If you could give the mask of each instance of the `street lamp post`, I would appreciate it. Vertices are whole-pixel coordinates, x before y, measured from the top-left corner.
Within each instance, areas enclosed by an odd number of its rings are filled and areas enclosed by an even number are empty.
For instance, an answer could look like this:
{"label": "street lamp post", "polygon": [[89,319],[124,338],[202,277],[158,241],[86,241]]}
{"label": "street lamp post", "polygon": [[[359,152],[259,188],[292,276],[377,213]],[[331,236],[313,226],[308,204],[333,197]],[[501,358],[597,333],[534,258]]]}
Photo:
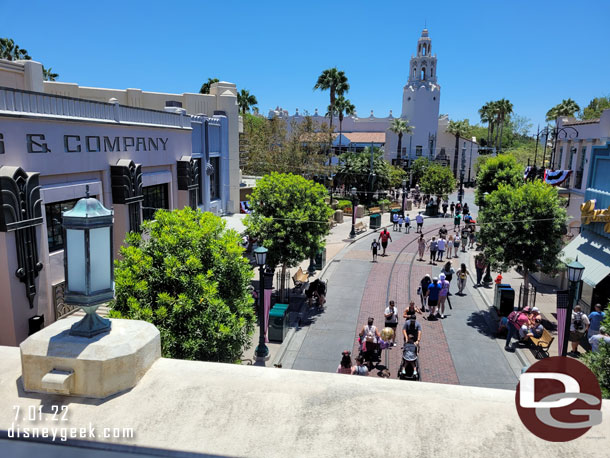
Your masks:
{"label": "street lamp post", "polygon": [[405,207],[405,203],[406,185],[406,180],[403,179],[402,182],[402,212],[404,216]]}
{"label": "street lamp post", "polygon": [[355,228],[356,214],[356,209],[358,201],[357,198],[357,191],[356,187],[352,187],[351,191],[352,203],[352,225],[350,234],[350,238],[355,238],[356,234]]}
{"label": "street lamp post", "polygon": [[[486,270],[483,280],[484,285],[490,285],[493,281],[491,274],[490,262],[488,260]],[[486,192],[485,192],[483,196],[483,204],[484,206],[489,194],[490,193]]]}
{"label": "street lamp post", "polygon": [[255,350],[255,354],[256,358],[266,359],[270,353],[265,343],[265,332],[264,289],[264,266],[266,262],[266,258],[268,251],[265,247],[261,246],[254,250],[257,265],[259,266],[259,343]]}
{"label": "street lamp post", "polygon": [[567,266],[568,272],[568,277],[570,284],[568,307],[567,308],[564,326],[564,330],[561,356],[566,356],[567,352],[570,328],[573,308],[576,301],[576,287],[581,280],[585,268],[577,259]]}

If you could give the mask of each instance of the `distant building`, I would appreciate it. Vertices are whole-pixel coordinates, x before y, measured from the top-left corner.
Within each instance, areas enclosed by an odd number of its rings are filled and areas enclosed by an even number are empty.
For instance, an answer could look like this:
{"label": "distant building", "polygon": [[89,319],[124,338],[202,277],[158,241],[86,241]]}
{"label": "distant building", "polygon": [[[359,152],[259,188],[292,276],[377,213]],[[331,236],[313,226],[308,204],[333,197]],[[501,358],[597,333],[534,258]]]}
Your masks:
{"label": "distant building", "polygon": [[[390,123],[395,119],[391,109],[387,117],[375,117],[372,110],[369,117],[361,118],[356,115],[344,117],[341,131],[343,136],[334,138],[333,145],[336,152],[347,150],[360,151],[372,143],[376,147],[383,147],[385,160],[397,164],[408,165],[420,156],[449,165],[452,169],[455,158],[455,137],[446,132],[450,118],[446,115],[439,116],[440,96],[440,86],[437,79],[437,56],[431,52],[432,43],[427,29],[424,29],[417,43],[417,50],[410,60],[408,80],[403,89],[401,118],[407,119],[414,133],[402,135],[401,151],[398,151],[398,136],[389,130]],[[464,163],[464,178],[467,182],[469,176],[474,180],[474,165],[478,156],[479,146],[475,139],[460,138],[459,142],[457,175],[458,179]],[[294,115],[290,115],[287,110],[279,107],[268,112],[268,117],[280,117],[286,119],[288,128],[291,121],[301,122],[305,117],[297,109]],[[328,122],[328,118],[320,116],[317,109],[312,116],[316,120]],[[339,124],[338,117],[333,117],[335,132],[339,133]]]}

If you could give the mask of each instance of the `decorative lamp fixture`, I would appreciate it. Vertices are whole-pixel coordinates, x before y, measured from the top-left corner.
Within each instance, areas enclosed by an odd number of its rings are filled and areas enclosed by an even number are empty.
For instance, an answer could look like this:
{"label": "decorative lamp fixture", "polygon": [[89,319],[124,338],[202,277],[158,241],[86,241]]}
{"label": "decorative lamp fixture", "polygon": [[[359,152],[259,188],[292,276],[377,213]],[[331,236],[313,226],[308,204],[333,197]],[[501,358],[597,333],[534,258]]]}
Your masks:
{"label": "decorative lamp fixture", "polygon": [[406,186],[406,181],[404,178],[402,181],[402,187],[405,188]]}
{"label": "decorative lamp fixture", "polygon": [[351,195],[354,197],[355,197],[357,193],[357,189],[356,187],[352,187],[351,191]]}
{"label": "decorative lamp fixture", "polygon": [[85,317],[71,327],[70,334],[90,338],[96,335],[110,330],[111,324],[110,320],[97,316],[96,311],[99,305],[113,299],[114,295],[113,281],[113,247],[112,238],[113,212],[107,209],[96,199],[89,196],[89,186],[86,186],[86,197],[79,200],[73,209],[62,213],[63,221],[65,246],[64,257],[64,269],[66,285],[64,302],[69,305],[81,307],[86,313]]}
{"label": "decorative lamp fixture", "polygon": [[261,246],[254,250],[257,265],[260,267],[264,266],[266,263],[266,258],[268,251],[265,247]]}
{"label": "decorative lamp fixture", "polygon": [[582,264],[578,262],[578,257],[576,260],[567,266],[568,272],[568,277],[571,282],[576,282],[576,283],[580,282],[585,268]]}

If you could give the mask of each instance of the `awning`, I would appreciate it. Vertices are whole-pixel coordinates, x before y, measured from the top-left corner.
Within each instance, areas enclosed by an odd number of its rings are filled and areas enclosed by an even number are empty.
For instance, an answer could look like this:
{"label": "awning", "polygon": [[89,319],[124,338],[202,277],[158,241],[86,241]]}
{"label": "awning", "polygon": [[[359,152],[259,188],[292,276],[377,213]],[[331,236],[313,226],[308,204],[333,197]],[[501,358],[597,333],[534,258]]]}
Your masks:
{"label": "awning", "polygon": [[578,236],[564,248],[560,256],[562,260],[575,260],[578,256],[578,261],[584,265],[583,281],[594,287],[606,277],[610,274],[610,240],[594,233],[586,231],[578,235]]}

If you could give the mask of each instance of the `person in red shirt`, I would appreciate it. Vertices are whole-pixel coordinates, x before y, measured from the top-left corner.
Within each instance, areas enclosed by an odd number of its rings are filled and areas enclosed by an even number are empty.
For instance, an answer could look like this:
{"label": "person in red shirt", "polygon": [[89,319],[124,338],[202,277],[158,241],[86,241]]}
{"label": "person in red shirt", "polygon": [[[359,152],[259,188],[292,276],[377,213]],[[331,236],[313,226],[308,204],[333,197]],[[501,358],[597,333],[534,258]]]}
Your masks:
{"label": "person in red shirt", "polygon": [[386,249],[388,245],[388,240],[392,241],[391,235],[387,229],[388,228],[383,228],[379,236],[379,240],[381,241],[382,249],[383,247],[383,252],[381,256],[386,256]]}

